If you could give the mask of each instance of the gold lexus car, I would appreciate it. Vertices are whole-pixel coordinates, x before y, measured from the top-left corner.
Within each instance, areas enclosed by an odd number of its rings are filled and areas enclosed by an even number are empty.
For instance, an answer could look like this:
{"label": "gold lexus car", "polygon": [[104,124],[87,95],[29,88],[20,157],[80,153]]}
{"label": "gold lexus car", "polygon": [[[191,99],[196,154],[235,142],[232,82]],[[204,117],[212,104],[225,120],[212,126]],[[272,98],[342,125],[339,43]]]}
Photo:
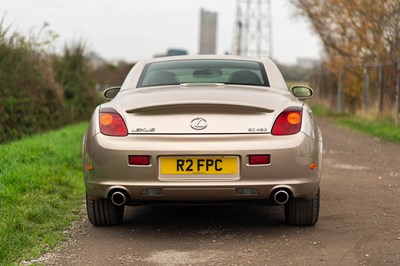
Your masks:
{"label": "gold lexus car", "polygon": [[316,224],[319,215],[321,170],[322,166],[322,135],[314,120],[311,108],[301,100],[312,97],[313,90],[304,86],[295,86],[289,89],[279,70],[271,60],[233,56],[176,56],[140,61],[133,67],[121,87],[105,89],[104,96],[111,101],[100,105],[95,109],[83,140],[83,172],[86,189],[87,212],[89,221],[95,226],[116,225],[122,222],[125,205],[133,206],[143,204],[234,204],[238,203],[284,205],[286,224],[306,226]]}

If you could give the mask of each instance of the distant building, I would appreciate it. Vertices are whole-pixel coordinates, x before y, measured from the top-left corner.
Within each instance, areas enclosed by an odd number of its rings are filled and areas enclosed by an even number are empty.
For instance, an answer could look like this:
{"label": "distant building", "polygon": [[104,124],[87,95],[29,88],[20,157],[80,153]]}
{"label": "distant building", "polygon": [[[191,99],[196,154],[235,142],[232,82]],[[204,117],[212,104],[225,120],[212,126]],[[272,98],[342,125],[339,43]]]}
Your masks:
{"label": "distant building", "polygon": [[306,58],[298,58],[297,61],[297,65],[303,68],[307,68],[310,69],[315,67],[316,66],[320,63],[320,61],[316,59]]}
{"label": "distant building", "polygon": [[171,56],[186,55],[188,54],[187,50],[181,49],[168,49],[167,52],[167,56]]}
{"label": "distant building", "polygon": [[156,54],[152,57],[156,58],[158,57],[173,56],[186,55],[188,54],[187,50],[183,49],[171,48],[169,49],[168,49],[166,53],[160,54],[162,53]]}
{"label": "distant building", "polygon": [[200,25],[199,48],[199,54],[216,54],[216,49],[217,29],[217,13],[215,12],[211,12],[204,9],[201,9],[200,16]]}
{"label": "distant building", "polygon": [[92,68],[96,69],[103,66],[107,64],[107,61],[102,58],[95,52],[90,52],[87,57],[88,57],[89,63]]}

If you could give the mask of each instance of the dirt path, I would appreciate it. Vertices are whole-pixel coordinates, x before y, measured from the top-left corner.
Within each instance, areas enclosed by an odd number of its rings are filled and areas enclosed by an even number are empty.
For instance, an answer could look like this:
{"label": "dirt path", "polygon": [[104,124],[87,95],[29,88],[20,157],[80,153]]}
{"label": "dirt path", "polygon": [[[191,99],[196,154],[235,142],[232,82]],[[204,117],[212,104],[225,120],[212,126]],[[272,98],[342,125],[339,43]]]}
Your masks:
{"label": "dirt path", "polygon": [[127,208],[123,226],[102,228],[91,226],[86,220],[77,224],[72,234],[72,239],[60,248],[58,252],[44,256],[38,260],[47,265],[400,265],[400,145],[391,144],[332,125],[323,119],[319,123],[324,135],[325,146],[323,179],[321,188],[322,198],[320,220],[315,227],[283,227],[283,207],[246,206],[236,207],[142,207]]}

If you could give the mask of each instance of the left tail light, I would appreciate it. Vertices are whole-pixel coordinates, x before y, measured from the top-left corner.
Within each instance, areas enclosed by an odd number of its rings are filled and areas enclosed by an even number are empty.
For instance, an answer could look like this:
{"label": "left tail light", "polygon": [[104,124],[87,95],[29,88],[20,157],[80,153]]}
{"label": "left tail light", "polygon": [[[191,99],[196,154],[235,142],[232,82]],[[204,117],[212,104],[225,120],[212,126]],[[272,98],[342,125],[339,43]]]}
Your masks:
{"label": "left tail light", "polygon": [[100,109],[100,115],[99,120],[100,132],[105,135],[112,136],[127,136],[128,134],[126,126],[124,121],[120,115],[115,109],[111,108],[104,108]]}
{"label": "left tail light", "polygon": [[271,131],[272,135],[292,135],[297,133],[300,131],[302,123],[302,108],[300,107],[290,107],[281,112],[275,121],[275,122]]}

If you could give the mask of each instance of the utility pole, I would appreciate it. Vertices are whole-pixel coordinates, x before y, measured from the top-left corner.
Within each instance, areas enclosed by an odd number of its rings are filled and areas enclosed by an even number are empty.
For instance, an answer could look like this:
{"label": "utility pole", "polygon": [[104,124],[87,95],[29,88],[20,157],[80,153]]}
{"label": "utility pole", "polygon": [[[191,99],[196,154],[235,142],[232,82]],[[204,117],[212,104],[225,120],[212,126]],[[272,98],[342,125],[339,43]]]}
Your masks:
{"label": "utility pole", "polygon": [[232,52],[234,54],[240,55],[261,57],[262,56],[273,57],[272,36],[272,23],[271,0],[237,0],[236,16]]}

